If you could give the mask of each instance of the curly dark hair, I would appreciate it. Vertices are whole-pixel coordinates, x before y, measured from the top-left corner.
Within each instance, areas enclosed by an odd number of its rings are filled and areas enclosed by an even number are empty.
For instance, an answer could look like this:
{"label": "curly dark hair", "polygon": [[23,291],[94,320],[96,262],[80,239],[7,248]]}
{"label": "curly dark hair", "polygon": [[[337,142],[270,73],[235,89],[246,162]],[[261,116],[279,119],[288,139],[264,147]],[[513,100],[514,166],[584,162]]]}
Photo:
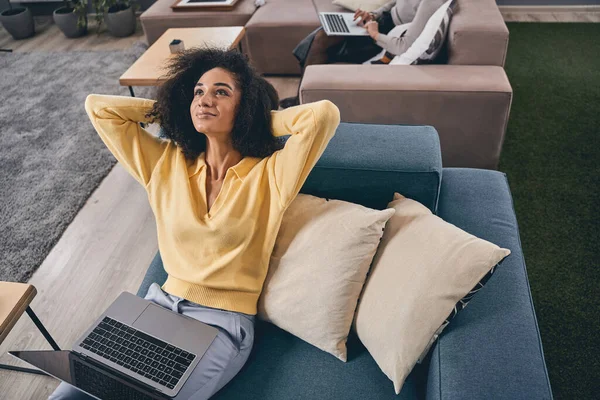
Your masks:
{"label": "curly dark hair", "polygon": [[241,99],[233,125],[232,140],[234,148],[241,153],[242,157],[250,156],[263,158],[269,156],[283,147],[281,141],[273,136],[271,129],[271,111],[278,108],[279,99],[275,88],[255,71],[245,55],[236,50],[225,50],[207,47],[195,47],[178,53],[166,63],[166,81],[157,90],[155,103],[146,117],[152,118],[152,122],[158,121],[162,129],[161,136],[173,140],[181,149],[186,159],[193,161],[206,149],[206,136],[197,132],[193,124],[189,109],[194,97],[193,88],[202,75],[213,68],[222,68],[233,74],[236,83],[241,89]]}

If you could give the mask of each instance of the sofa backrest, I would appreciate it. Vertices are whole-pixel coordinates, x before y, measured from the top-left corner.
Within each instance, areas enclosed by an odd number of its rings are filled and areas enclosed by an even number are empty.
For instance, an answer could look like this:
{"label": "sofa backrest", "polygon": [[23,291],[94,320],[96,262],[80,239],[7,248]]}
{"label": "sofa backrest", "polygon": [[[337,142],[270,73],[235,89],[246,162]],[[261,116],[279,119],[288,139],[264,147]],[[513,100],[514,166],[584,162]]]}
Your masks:
{"label": "sofa backrest", "polygon": [[438,197],[442,175],[442,164],[439,138],[436,130],[432,126],[386,125],[341,123],[323,154],[311,172],[300,192],[320,197],[348,201],[383,210],[392,199],[394,191],[422,203],[435,213],[437,209]]}
{"label": "sofa backrest", "polygon": [[[322,155],[308,177],[300,192],[324,198],[343,200],[378,209],[384,209],[393,198],[394,191],[418,201],[430,209],[433,213],[437,213],[437,208],[442,176],[442,161],[439,137],[437,132],[432,126],[362,124],[342,122]],[[284,144],[290,135],[277,137]],[[158,135],[163,138],[163,132],[161,127]]]}
{"label": "sofa backrest", "polygon": [[448,64],[463,65],[487,65],[504,66],[508,44],[509,32],[495,0],[457,0],[454,10],[454,14],[450,22],[447,40],[447,48]]}

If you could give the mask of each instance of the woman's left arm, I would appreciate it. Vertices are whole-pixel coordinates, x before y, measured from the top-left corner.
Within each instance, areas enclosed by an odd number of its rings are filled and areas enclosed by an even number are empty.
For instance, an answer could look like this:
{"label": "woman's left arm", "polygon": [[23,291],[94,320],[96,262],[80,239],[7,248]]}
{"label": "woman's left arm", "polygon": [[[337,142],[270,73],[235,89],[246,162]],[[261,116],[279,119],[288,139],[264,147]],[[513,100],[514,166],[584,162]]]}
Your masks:
{"label": "woman's left arm", "polygon": [[271,111],[273,136],[280,136],[291,135],[284,147],[273,154],[268,161],[269,170],[272,174],[276,185],[279,191],[282,206],[287,207],[299,192],[310,172],[324,151],[335,132],[340,122],[340,112],[336,105],[327,99],[317,102],[309,103],[279,111]]}

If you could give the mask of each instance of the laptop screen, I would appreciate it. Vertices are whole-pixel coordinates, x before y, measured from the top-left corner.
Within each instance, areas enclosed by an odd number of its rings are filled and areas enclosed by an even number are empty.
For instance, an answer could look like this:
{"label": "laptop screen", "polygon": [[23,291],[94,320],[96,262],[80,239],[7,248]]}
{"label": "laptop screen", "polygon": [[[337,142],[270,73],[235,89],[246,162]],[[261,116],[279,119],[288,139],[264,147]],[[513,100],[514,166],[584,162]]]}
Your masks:
{"label": "laptop screen", "polygon": [[131,379],[117,373],[113,373],[96,362],[89,362],[71,351],[58,351],[49,350],[45,351],[9,351],[10,354],[44,371],[50,375],[75,387],[101,400],[121,400],[138,399],[142,400],[163,399],[167,398],[143,388],[141,383],[134,383]]}

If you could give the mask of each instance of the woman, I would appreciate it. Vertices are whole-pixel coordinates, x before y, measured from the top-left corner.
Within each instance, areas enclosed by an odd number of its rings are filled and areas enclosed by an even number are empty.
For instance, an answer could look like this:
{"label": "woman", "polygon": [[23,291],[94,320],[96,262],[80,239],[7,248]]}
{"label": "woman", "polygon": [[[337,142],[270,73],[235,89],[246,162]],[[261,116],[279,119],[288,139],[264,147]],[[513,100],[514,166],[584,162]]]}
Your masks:
{"label": "woman", "polygon": [[[303,75],[306,67],[310,65],[333,63],[337,62],[354,63],[359,64],[371,58],[381,51],[377,38],[378,33],[386,34],[396,26],[396,18],[392,17],[390,10],[396,1],[392,0],[390,7],[384,6],[373,12],[367,12],[360,9],[355,10],[354,20],[358,20],[358,26],[364,26],[367,30],[368,36],[349,37],[345,36],[328,36],[321,27],[314,31],[299,43],[293,52],[299,62]],[[284,108],[299,105],[299,91],[298,95],[280,100],[280,107]]]}
{"label": "woman", "polygon": [[[91,94],[86,100],[85,108],[100,137],[121,164],[146,190],[156,221],[159,248],[168,279],[161,287],[157,282],[151,285],[145,298],[167,308],[217,327],[220,332],[175,399],[207,399],[235,376],[247,360],[253,344],[255,313],[273,247],[284,212],[294,199],[333,135],[340,121],[339,110],[330,101],[322,101],[280,111],[272,111],[277,105],[277,91],[254,71],[243,55],[237,52],[212,49],[189,49],[169,61],[167,80],[159,89],[156,100]],[[90,398],[70,385],[62,383],[49,399]],[[155,122],[160,122],[164,137],[158,138],[140,127],[140,123]],[[276,137],[291,135],[283,149]]]}

